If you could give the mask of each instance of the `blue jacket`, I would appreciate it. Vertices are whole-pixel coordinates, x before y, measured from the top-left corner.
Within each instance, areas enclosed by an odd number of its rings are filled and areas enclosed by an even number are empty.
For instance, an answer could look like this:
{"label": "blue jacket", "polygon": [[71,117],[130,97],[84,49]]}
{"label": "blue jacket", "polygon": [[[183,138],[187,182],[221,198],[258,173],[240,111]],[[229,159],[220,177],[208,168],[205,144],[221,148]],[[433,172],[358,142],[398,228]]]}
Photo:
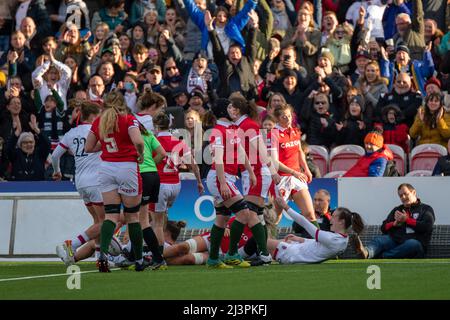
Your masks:
{"label": "blue jacket", "polygon": [[392,38],[397,32],[395,21],[396,16],[401,13],[406,13],[412,17],[412,2],[407,2],[409,3],[404,3],[400,6],[393,4],[388,5],[385,10],[383,16],[382,21],[384,32],[384,37],[386,40]]}
{"label": "blue jacket", "polygon": [[[424,86],[427,80],[427,78],[432,76],[435,70],[431,52],[425,50],[424,56],[422,61],[416,60],[411,60],[410,64],[411,72],[413,76],[413,81],[424,96],[425,93]],[[381,76],[387,78],[389,81],[389,93],[392,89],[394,80],[394,73],[395,63],[387,60],[380,59],[380,70]]]}
{"label": "blue jacket", "polygon": [[[246,25],[249,19],[248,14],[251,10],[256,8],[257,4],[257,0],[248,0],[242,9],[233,17],[229,19],[225,27],[225,32],[228,37],[233,41],[239,43],[243,50],[245,49],[245,41],[241,33],[241,31]],[[202,49],[206,51],[207,49],[209,38],[207,27],[204,22],[204,12],[198,9],[193,0],[184,0],[184,3],[189,14],[192,20],[198,27],[202,33],[202,41],[201,45]]]}

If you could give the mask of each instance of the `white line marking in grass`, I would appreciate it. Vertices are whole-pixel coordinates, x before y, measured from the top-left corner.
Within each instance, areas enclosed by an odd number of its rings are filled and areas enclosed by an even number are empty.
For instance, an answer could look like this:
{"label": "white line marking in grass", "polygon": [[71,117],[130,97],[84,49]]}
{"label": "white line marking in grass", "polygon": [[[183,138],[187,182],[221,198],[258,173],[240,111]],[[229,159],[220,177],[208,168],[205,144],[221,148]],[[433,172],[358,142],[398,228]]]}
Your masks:
{"label": "white line marking in grass", "polygon": [[[45,275],[33,276],[26,277],[12,278],[0,279],[0,282],[14,281],[23,280],[27,280],[41,278],[46,278],[62,276],[68,276],[76,274],[82,274],[87,273],[100,272],[97,270],[89,270],[91,271],[86,271],[73,273],[67,274],[68,273],[56,274]],[[122,270],[119,268],[112,268],[114,269],[110,269],[111,271]]]}

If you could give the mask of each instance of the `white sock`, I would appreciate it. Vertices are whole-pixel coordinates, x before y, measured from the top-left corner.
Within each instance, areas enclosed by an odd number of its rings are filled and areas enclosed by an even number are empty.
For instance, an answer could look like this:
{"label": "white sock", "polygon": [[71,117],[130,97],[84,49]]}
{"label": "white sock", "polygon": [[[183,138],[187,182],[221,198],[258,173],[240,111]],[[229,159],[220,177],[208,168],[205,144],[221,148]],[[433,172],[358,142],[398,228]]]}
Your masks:
{"label": "white sock", "polygon": [[245,252],[244,247],[242,247],[238,249],[238,252],[241,257],[242,258],[244,259],[249,257],[247,253]]}
{"label": "white sock", "polygon": [[100,245],[96,245],[95,248],[95,259],[98,259],[100,254]]}
{"label": "white sock", "polygon": [[90,240],[90,239],[85,232],[83,232],[73,239],[72,240],[72,248],[74,251],[79,247],[85,243]]}

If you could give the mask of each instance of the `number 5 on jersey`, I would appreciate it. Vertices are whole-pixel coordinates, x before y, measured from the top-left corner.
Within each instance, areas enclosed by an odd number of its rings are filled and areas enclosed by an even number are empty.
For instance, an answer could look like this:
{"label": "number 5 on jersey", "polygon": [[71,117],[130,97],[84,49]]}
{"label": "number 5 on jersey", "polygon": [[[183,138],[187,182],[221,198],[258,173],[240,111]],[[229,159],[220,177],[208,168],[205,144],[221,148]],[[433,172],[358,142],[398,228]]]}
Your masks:
{"label": "number 5 on jersey", "polygon": [[106,145],[106,148],[109,153],[113,153],[118,152],[118,149],[117,144],[114,138],[112,137],[107,137],[109,138],[105,138],[104,141]]}

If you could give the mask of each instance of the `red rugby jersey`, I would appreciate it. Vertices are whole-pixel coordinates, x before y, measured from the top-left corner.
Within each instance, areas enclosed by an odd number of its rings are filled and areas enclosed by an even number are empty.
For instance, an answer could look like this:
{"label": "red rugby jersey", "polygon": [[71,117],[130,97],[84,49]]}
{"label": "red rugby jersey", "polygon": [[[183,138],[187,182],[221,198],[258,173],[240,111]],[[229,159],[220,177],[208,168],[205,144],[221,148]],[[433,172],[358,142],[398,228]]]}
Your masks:
{"label": "red rugby jersey", "polygon": [[157,138],[161,145],[164,149],[166,151],[167,155],[161,162],[157,164],[157,167],[160,178],[160,183],[172,184],[176,184],[180,182],[178,166],[183,158],[190,155],[190,151],[188,147],[184,142],[179,140],[168,132],[161,132],[157,134]]}
{"label": "red rugby jersey", "polygon": [[210,138],[210,146],[212,154],[212,164],[211,169],[215,170],[216,169],[214,161],[214,153],[216,148],[223,148],[224,150],[223,156],[224,168],[225,173],[233,175],[237,175],[238,171],[238,145],[240,144],[240,140],[236,134],[236,126],[230,123],[218,120],[216,125],[213,129]]}
{"label": "red rugby jersey", "polygon": [[[299,152],[301,144],[301,131],[297,128],[283,128],[278,125],[268,133],[267,138],[267,146],[269,150],[277,150],[278,154],[279,161],[288,167],[296,171],[301,172],[300,167],[300,156]],[[286,176],[290,176],[290,174],[280,171],[279,170],[279,175]]]}
{"label": "red rugby jersey", "polygon": [[117,119],[118,123],[118,131],[108,134],[107,137],[100,138],[99,127],[101,117],[98,117],[92,124],[91,130],[100,142],[102,151],[101,158],[103,161],[114,162],[137,162],[138,153],[129,135],[128,130],[131,128],[140,128],[137,120],[133,115],[127,114],[125,115],[118,115]]}
{"label": "red rugby jersey", "polygon": [[[258,149],[250,151],[250,143],[257,139],[261,136],[260,131],[260,127],[257,122],[253,120],[246,115],[244,115],[234,123],[238,126],[237,134],[240,139],[244,144],[244,148],[247,155],[251,164],[255,174],[260,170],[262,165],[260,159],[259,151]],[[243,165],[240,165],[240,170],[244,171],[245,169]]]}

